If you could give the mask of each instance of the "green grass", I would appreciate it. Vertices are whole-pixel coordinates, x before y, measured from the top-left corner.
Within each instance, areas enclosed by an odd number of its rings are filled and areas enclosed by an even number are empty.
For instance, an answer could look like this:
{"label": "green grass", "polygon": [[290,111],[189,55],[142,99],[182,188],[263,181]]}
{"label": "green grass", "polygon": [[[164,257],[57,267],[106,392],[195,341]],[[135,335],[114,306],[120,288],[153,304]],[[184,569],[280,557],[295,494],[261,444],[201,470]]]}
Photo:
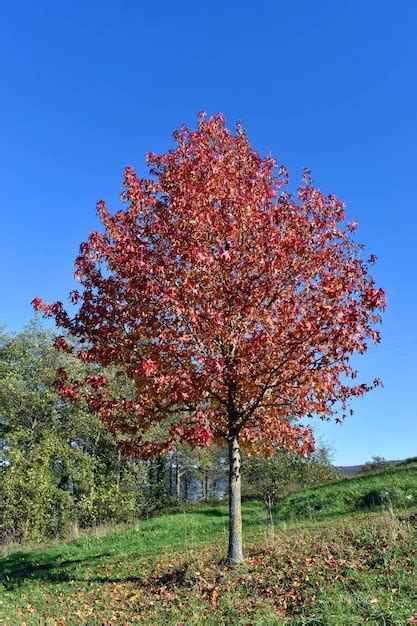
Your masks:
{"label": "green grass", "polygon": [[329,485],[321,486],[292,494],[281,500],[277,506],[275,514],[278,520],[318,519],[350,513],[361,512],[384,507],[412,508],[417,506],[417,462],[406,463],[370,474],[348,477]]}
{"label": "green grass", "polygon": [[[101,530],[70,542],[47,546],[21,547],[15,546],[3,551],[0,563],[0,623],[8,626],[21,625],[137,624],[217,624],[354,625],[363,623],[400,626],[410,623],[417,605],[415,573],[416,559],[416,520],[409,510],[395,514],[390,507],[368,512],[356,508],[354,514],[343,514],[340,504],[313,512],[309,508],[304,518],[299,511],[297,521],[285,522],[285,511],[289,511],[288,498],[277,507],[273,528],[260,502],[244,503],[244,520],[246,551],[246,565],[231,569],[222,564],[227,539],[227,506],[202,506],[186,513],[166,514],[139,523],[134,527],[115,530]],[[292,496],[303,502],[314,494],[333,493],[336,502],[342,501],[340,489],[344,484],[347,493],[363,494],[367,489],[385,487],[388,479],[408,491],[416,486],[415,467],[409,466],[404,475],[395,468],[381,474],[352,479]]]}

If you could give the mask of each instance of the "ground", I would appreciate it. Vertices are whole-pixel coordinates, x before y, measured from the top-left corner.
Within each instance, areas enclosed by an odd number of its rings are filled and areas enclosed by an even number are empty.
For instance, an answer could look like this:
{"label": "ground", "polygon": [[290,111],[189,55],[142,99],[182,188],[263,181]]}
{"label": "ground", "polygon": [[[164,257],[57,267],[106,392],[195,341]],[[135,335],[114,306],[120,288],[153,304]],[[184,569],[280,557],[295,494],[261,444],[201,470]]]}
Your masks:
{"label": "ground", "polygon": [[417,596],[414,575],[416,560],[416,516],[408,510],[402,516],[391,509],[291,523],[278,522],[273,528],[260,502],[251,502],[244,505],[246,536],[246,565],[232,569],[223,564],[227,526],[227,508],[223,506],[204,506],[192,512],[164,515],[140,522],[135,527],[113,531],[103,530],[71,542],[53,545],[44,549],[11,549],[3,554],[0,572],[0,624],[13,625],[146,624],[287,624],[354,625],[362,623],[400,626],[413,622]]}
{"label": "ground", "polygon": [[125,528],[98,528],[70,541],[40,546],[5,546],[0,553],[0,624],[7,626],[41,626],[159,624],[180,625],[207,624],[355,626],[362,623],[386,626],[417,623],[417,586],[415,575],[417,560],[417,462],[410,462],[365,476],[357,476],[289,495],[275,505],[272,521],[261,502],[245,502],[243,508],[246,561],[244,565],[232,569],[224,564],[228,526],[227,506],[223,504],[191,506],[175,513],[160,515]]}

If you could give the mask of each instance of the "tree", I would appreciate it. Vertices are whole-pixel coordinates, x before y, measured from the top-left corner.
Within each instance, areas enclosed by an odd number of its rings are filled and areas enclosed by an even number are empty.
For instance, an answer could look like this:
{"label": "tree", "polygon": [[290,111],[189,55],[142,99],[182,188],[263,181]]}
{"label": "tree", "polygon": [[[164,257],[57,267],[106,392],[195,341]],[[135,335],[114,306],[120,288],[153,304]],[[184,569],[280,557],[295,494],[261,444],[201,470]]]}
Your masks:
{"label": "tree", "polygon": [[170,454],[171,458],[171,466],[175,485],[174,489],[176,502],[179,502],[181,498],[182,484],[184,481],[184,490],[190,479],[195,474],[198,461],[196,454],[196,450],[193,450],[187,443],[177,443]]}
{"label": "tree", "polygon": [[73,356],[57,352],[54,347],[52,332],[42,329],[35,323],[31,323],[21,332],[16,334],[0,333],[0,543],[7,539],[38,540],[53,536],[64,536],[78,525],[87,526],[105,521],[125,521],[134,519],[143,510],[144,492],[141,485],[146,478],[144,469],[118,450],[112,438],[97,416],[80,403],[74,404],[63,401],[53,384],[57,367],[63,366],[74,376],[87,371],[87,366]]}
{"label": "tree", "polygon": [[[49,333],[41,331],[34,323],[17,335],[2,334],[0,344],[0,438],[3,460],[0,470],[0,533],[1,539],[13,539],[38,540],[47,536],[63,534],[72,522],[71,499],[67,490],[60,489],[59,484],[73,453],[66,445],[66,439],[59,436],[60,427],[73,421],[75,413],[82,422],[82,410],[78,407],[64,403],[52,386],[58,363],[63,364],[64,356],[55,351]],[[80,463],[77,470],[82,473],[86,468]],[[81,365],[74,359],[76,368]]]}
{"label": "tree", "polygon": [[315,451],[306,458],[299,455],[291,454],[285,450],[279,449],[272,455],[266,458],[261,456],[247,458],[244,466],[243,481],[244,493],[251,497],[261,497],[264,501],[272,519],[272,509],[278,499],[294,491],[336,480],[340,477],[340,473],[331,463],[329,450],[326,446],[322,445],[316,447]]}
{"label": "tree", "polygon": [[371,473],[375,471],[383,469],[387,469],[392,464],[382,456],[373,456],[371,461],[369,461],[362,466],[359,472],[360,474],[364,474]]}
{"label": "tree", "polygon": [[273,450],[275,445],[307,455],[313,448],[312,430],[298,421],[306,415],[342,419],[352,396],[360,396],[375,385],[350,381],[357,375],[349,363],[351,354],[366,351],[368,339],[379,342],[378,325],[386,297],[368,273],[368,261],[361,259],[361,246],[353,240],[354,221],[345,227],[343,202],[314,188],[307,171],[295,198],[286,189],[288,172],[271,157],[262,158],[251,146],[240,125],[234,134],[227,129],[221,114],[208,119],[201,113],[196,131],[183,126],[174,135],[176,147],[164,155],[147,154],[151,178],[139,178],[130,166],[125,171],[123,199],[128,205],[112,216],[102,200],[96,205],[105,232],[93,232],[79,250],[75,275],[83,287],[69,296],[80,308],[72,318],[60,302],[48,305],[36,297],[32,304],[85,346],[78,348],[61,336],[57,343],[60,349],[77,352],[79,358],[104,366],[112,365],[131,380],[135,390],[125,397],[112,395],[102,375],[73,381],[61,370],[57,382],[64,397],[75,400],[83,395],[112,431],[122,434],[126,451],[146,457],[166,452],[179,439],[200,447],[223,440],[229,448],[229,488],[230,516],[228,562],[233,565],[243,560],[242,540],[240,456],[241,444],[252,452]]}
{"label": "tree", "polygon": [[315,452],[306,459],[298,459],[298,472],[297,481],[302,489],[320,485],[337,480],[341,478],[341,473],[336,467],[332,465],[331,458],[331,450],[324,445],[317,446]]}
{"label": "tree", "polygon": [[201,483],[201,492],[203,500],[208,500],[211,491],[214,497],[216,497],[216,488],[218,480],[226,475],[224,471],[225,450],[216,445],[212,445],[208,448],[201,449],[197,452],[195,473]]}

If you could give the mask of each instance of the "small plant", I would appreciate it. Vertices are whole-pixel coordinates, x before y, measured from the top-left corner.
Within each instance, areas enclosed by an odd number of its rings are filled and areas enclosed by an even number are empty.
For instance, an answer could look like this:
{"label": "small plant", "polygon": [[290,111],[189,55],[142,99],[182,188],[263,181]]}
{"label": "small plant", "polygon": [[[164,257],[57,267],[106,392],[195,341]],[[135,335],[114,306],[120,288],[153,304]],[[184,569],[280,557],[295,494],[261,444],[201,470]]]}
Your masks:
{"label": "small plant", "polygon": [[403,491],[392,487],[391,489],[387,490],[372,489],[359,497],[356,503],[356,508],[361,509],[365,508],[366,509],[383,506],[387,507],[398,506],[403,506],[407,498]]}

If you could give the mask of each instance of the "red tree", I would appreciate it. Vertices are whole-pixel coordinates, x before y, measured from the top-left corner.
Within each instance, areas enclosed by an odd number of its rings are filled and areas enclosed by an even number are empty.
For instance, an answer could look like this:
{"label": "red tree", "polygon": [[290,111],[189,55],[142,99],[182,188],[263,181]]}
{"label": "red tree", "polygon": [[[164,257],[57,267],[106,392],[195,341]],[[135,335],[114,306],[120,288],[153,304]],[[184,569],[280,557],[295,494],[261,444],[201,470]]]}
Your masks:
{"label": "red tree", "polygon": [[123,199],[128,206],[112,216],[101,200],[97,207],[105,232],[93,232],[81,246],[75,272],[83,291],[70,293],[71,300],[81,306],[72,319],[58,302],[49,306],[36,297],[33,304],[78,342],[75,346],[62,337],[56,341],[60,349],[77,352],[80,359],[104,366],[113,366],[133,383],[133,394],[115,395],[102,375],[93,375],[82,381],[68,381],[64,372],[59,373],[58,384],[62,394],[71,399],[86,398],[130,453],[147,457],[167,451],[177,439],[196,445],[208,445],[214,440],[228,442],[230,465],[230,523],[228,562],[234,564],[243,561],[240,496],[240,446],[269,453],[275,445],[305,454],[313,449],[312,430],[296,421],[306,416],[343,419],[350,397],[363,395],[372,385],[353,383],[356,373],[348,362],[352,354],[365,352],[368,339],[378,342],[379,311],[385,307],[385,292],[376,288],[367,266],[376,259],[361,260],[362,247],[351,238],[355,222],[343,227],[344,211],[341,201],[313,187],[307,171],[295,197],[285,191],[288,173],[270,157],[263,158],[252,148],[240,126],[234,134],[227,129],[221,114],[208,119],[202,113],[196,132],[184,127],[174,134],[176,148],[163,155],[147,154],[151,179],[139,178],[130,166],[125,171]]}

